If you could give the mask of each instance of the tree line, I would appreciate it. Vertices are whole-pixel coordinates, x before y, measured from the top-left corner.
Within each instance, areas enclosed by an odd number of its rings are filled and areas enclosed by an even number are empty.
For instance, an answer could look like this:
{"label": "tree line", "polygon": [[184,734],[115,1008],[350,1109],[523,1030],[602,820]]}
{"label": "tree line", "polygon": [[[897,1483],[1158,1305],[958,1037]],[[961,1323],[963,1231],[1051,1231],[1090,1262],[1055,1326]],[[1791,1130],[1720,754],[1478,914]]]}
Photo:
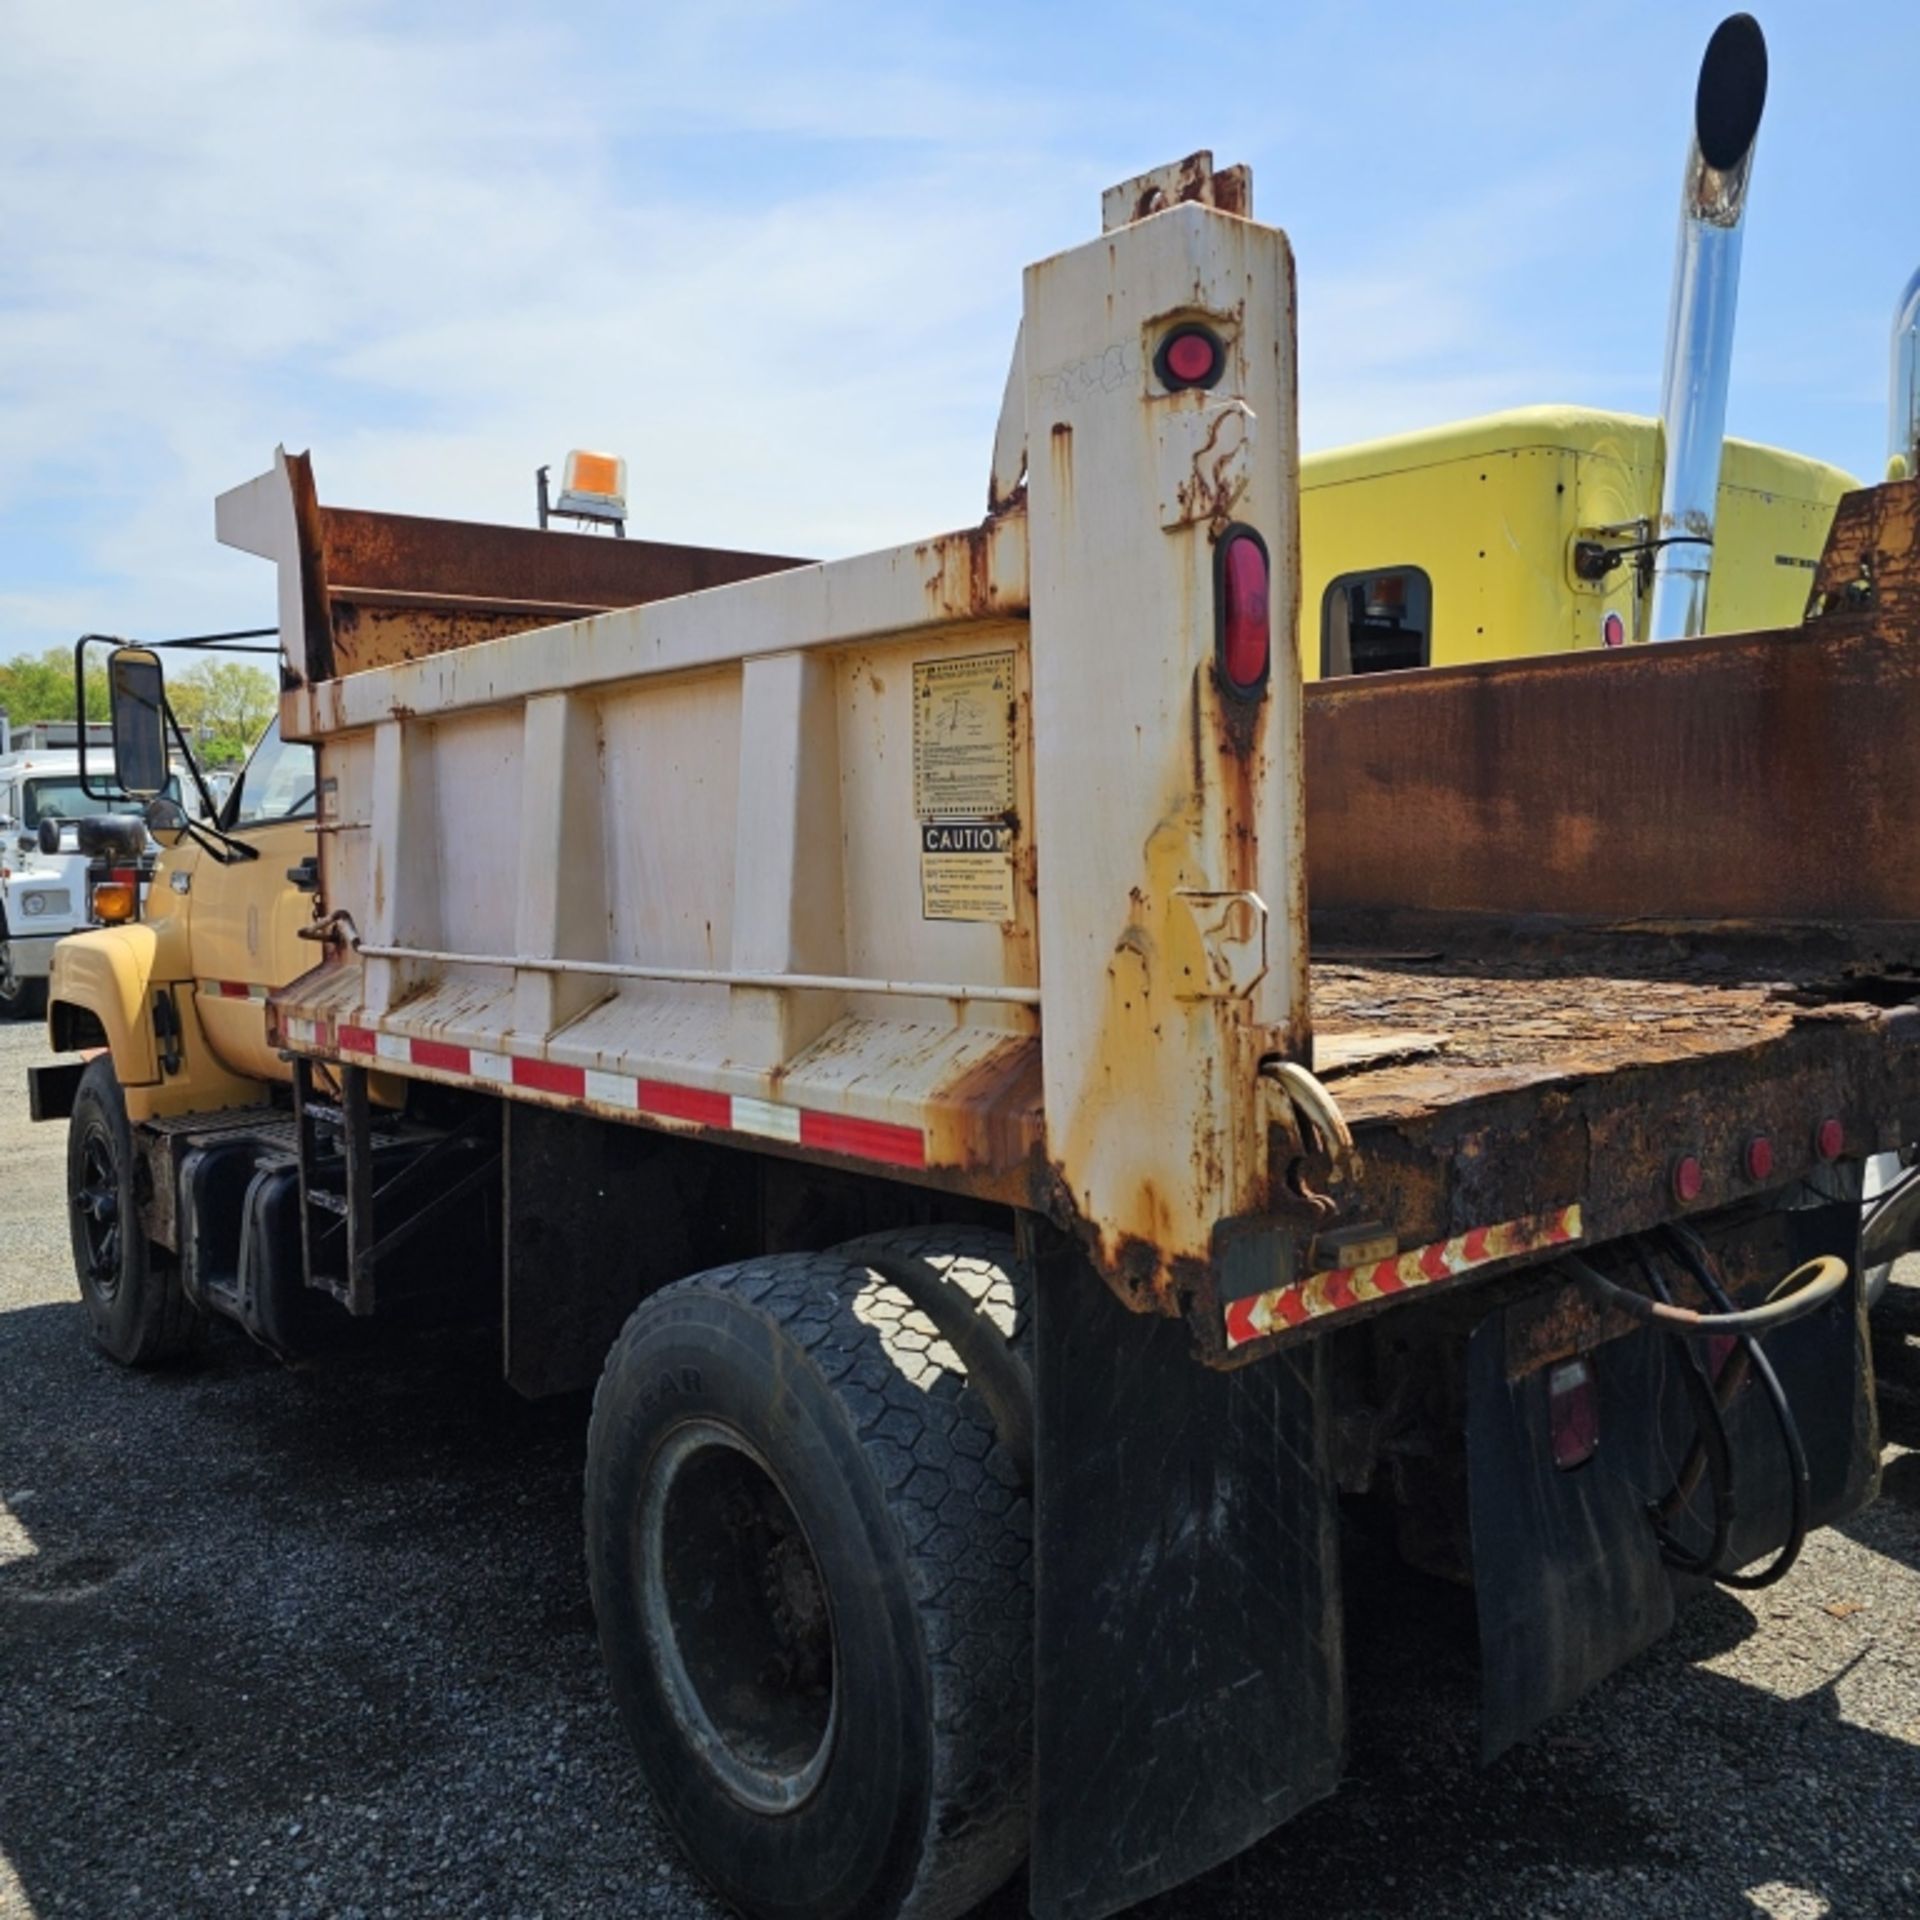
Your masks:
{"label": "tree line", "polygon": [[[274,714],[278,697],[276,679],[262,668],[235,659],[205,658],[176,672],[168,665],[167,700],[201,760],[209,766],[236,764],[243,760]],[[15,728],[41,721],[70,721],[76,718],[72,652],[55,648],[39,656],[25,655],[0,663],[0,707]],[[91,721],[106,720],[109,708],[104,657],[89,665],[85,681],[85,717]]]}

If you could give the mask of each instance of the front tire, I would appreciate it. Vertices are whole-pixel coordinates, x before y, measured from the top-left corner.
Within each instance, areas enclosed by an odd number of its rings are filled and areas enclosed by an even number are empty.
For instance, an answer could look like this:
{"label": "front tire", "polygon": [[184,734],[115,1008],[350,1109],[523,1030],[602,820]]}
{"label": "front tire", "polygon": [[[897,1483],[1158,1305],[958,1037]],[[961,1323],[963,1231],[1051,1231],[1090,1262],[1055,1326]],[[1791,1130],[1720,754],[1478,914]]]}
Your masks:
{"label": "front tire", "polygon": [[154,1367],[178,1356],[194,1344],[201,1320],[184,1293],[170,1255],[148,1241],[142,1229],[136,1184],[138,1170],[124,1097],[109,1056],[101,1055],[87,1064],[75,1093],[68,1135],[68,1191],[72,1248],[81,1295],[96,1343],[119,1364],[133,1368]]}
{"label": "front tire", "polygon": [[681,1281],[641,1305],[615,1345],[595,1398],[587,1461],[586,1514],[590,1583],[612,1690],[659,1806],[695,1864],[729,1902],[762,1920],[943,1920],[972,1908],[1011,1875],[1025,1854],[1030,1736],[1031,1528],[1026,1492],[977,1395],[884,1279],[853,1258],[795,1254],[750,1262]]}

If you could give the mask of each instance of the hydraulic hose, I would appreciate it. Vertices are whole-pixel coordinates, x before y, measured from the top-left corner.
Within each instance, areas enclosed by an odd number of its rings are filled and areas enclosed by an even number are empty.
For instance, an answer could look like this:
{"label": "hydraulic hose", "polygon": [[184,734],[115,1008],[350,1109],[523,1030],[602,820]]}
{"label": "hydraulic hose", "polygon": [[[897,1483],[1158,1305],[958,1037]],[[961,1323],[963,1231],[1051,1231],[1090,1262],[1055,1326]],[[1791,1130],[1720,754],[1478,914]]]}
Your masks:
{"label": "hydraulic hose", "polygon": [[[1784,1388],[1759,1343],[1759,1336],[1814,1311],[1834,1298],[1850,1277],[1846,1264],[1833,1256],[1819,1256],[1789,1273],[1758,1308],[1738,1309],[1715,1274],[1711,1253],[1691,1230],[1675,1225],[1667,1229],[1668,1243],[1715,1308],[1707,1314],[1677,1306],[1647,1248],[1637,1249],[1652,1292],[1646,1295],[1613,1281],[1578,1256],[1562,1256],[1565,1270],[1608,1303],[1680,1340],[1733,1335],[1740,1343],[1716,1387],[1693,1355],[1682,1375],[1699,1436],[1672,1490],[1649,1511],[1665,1561],[1680,1571],[1703,1574],[1732,1589],[1750,1591],[1773,1585],[1790,1570],[1803,1548],[1811,1517],[1811,1474],[1805,1447]],[[1719,1567],[1734,1516],[1734,1476],[1723,1411],[1749,1370],[1760,1380],[1781,1437],[1790,1475],[1789,1535],[1776,1557],[1757,1573],[1727,1572]],[[1667,1524],[1690,1496],[1704,1466],[1713,1488],[1713,1537],[1706,1553],[1694,1554],[1681,1547]]]}
{"label": "hydraulic hose", "polygon": [[[1639,1320],[1658,1324],[1668,1331],[1694,1336],[1760,1336],[1813,1312],[1833,1298],[1849,1281],[1848,1265],[1834,1256],[1819,1256],[1792,1271],[1758,1308],[1738,1309],[1717,1286],[1708,1291],[1718,1310],[1706,1314],[1651,1297],[1613,1281],[1578,1256],[1564,1256],[1560,1265],[1609,1304]],[[1700,1278],[1695,1261],[1683,1254],[1687,1266]]]}
{"label": "hydraulic hose", "polygon": [[[1682,1378],[1696,1425],[1696,1440],[1673,1486],[1661,1501],[1650,1504],[1649,1514],[1666,1563],[1684,1573],[1713,1578],[1727,1549],[1734,1516],[1735,1491],[1730,1441],[1725,1426],[1723,1401],[1696,1345],[1682,1341]],[[1711,1480],[1712,1531],[1707,1547],[1698,1554],[1689,1553],[1671,1529],[1671,1523],[1690,1500],[1704,1466]],[[1664,1304],[1674,1304],[1657,1259],[1643,1244],[1635,1247],[1650,1288]]]}
{"label": "hydraulic hose", "polygon": [[[1784,1577],[1798,1559],[1810,1527],[1811,1493],[1810,1464],[1795,1416],[1776,1371],[1752,1334],[1741,1335],[1748,1362],[1765,1391],[1779,1431],[1790,1474],[1790,1521],[1788,1537],[1775,1558],[1757,1573],[1720,1572],[1713,1575],[1718,1583],[1734,1590],[1753,1591],[1768,1587]],[[1724,1312],[1733,1305],[1713,1270],[1713,1259],[1702,1241],[1688,1228],[1673,1226],[1667,1234],[1682,1261],[1718,1309]],[[1826,1265],[1838,1268],[1844,1283],[1848,1268],[1832,1256],[1822,1256]],[[1775,1294],[1784,1293],[1797,1275],[1790,1274]],[[1829,1286],[1827,1296],[1838,1289]]]}

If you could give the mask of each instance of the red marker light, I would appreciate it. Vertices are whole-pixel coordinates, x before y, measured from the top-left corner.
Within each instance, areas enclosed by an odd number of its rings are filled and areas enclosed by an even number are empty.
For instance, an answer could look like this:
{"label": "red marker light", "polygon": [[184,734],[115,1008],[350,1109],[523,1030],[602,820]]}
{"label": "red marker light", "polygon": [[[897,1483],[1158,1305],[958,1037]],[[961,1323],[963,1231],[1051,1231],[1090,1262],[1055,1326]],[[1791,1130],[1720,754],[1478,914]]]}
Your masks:
{"label": "red marker light", "polygon": [[1699,1161],[1694,1155],[1683,1155],[1673,1164],[1671,1180],[1674,1197],[1683,1204],[1689,1204],[1698,1199],[1703,1187],[1703,1172]]}
{"label": "red marker light", "polygon": [[1814,1142],[1816,1152],[1821,1160],[1832,1161],[1839,1158],[1845,1145],[1845,1130],[1842,1121],[1836,1117],[1830,1117],[1823,1120],[1816,1130]]}
{"label": "red marker light", "polygon": [[1763,1182],[1771,1176],[1774,1163],[1774,1155],[1770,1140],[1765,1135],[1756,1135],[1747,1144],[1744,1159],[1745,1170],[1748,1178],[1756,1182]]}
{"label": "red marker light", "polygon": [[1170,391],[1212,387],[1218,382],[1225,368],[1224,343],[1210,329],[1193,323],[1175,329],[1162,341],[1154,360],[1155,371],[1163,385]]}
{"label": "red marker light", "polygon": [[1251,528],[1237,527],[1228,530],[1216,551],[1216,575],[1219,670],[1230,691],[1245,697],[1263,692],[1270,664],[1270,605],[1268,553],[1264,542]]}
{"label": "red marker light", "polygon": [[1599,1417],[1597,1390],[1592,1364],[1583,1356],[1553,1366],[1548,1377],[1549,1418],[1553,1461],[1558,1470],[1569,1471],[1586,1463],[1597,1452]]}
{"label": "red marker light", "polygon": [[1610,649],[1624,646],[1626,639],[1626,629],[1621,615],[1616,611],[1608,611],[1603,618],[1602,635],[1603,646]]}

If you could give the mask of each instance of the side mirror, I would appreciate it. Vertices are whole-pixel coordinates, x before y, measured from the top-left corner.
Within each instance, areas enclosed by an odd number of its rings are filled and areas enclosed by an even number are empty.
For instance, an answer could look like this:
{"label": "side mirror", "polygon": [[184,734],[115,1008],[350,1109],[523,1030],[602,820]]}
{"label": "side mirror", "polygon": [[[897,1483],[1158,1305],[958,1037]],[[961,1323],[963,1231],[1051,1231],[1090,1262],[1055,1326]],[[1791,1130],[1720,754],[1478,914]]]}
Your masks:
{"label": "side mirror", "polygon": [[131,797],[149,798],[163,793],[170,774],[165,735],[163,666],[157,654],[145,648],[123,647],[115,650],[108,662],[111,731],[116,784]]}
{"label": "side mirror", "polygon": [[37,827],[37,849],[44,855],[57,855],[60,850],[60,821],[56,818],[43,818]]}
{"label": "side mirror", "polygon": [[187,812],[179,803],[163,795],[151,800],[144,812],[145,826],[155,837],[170,836],[169,844],[185,831],[189,823]]}

